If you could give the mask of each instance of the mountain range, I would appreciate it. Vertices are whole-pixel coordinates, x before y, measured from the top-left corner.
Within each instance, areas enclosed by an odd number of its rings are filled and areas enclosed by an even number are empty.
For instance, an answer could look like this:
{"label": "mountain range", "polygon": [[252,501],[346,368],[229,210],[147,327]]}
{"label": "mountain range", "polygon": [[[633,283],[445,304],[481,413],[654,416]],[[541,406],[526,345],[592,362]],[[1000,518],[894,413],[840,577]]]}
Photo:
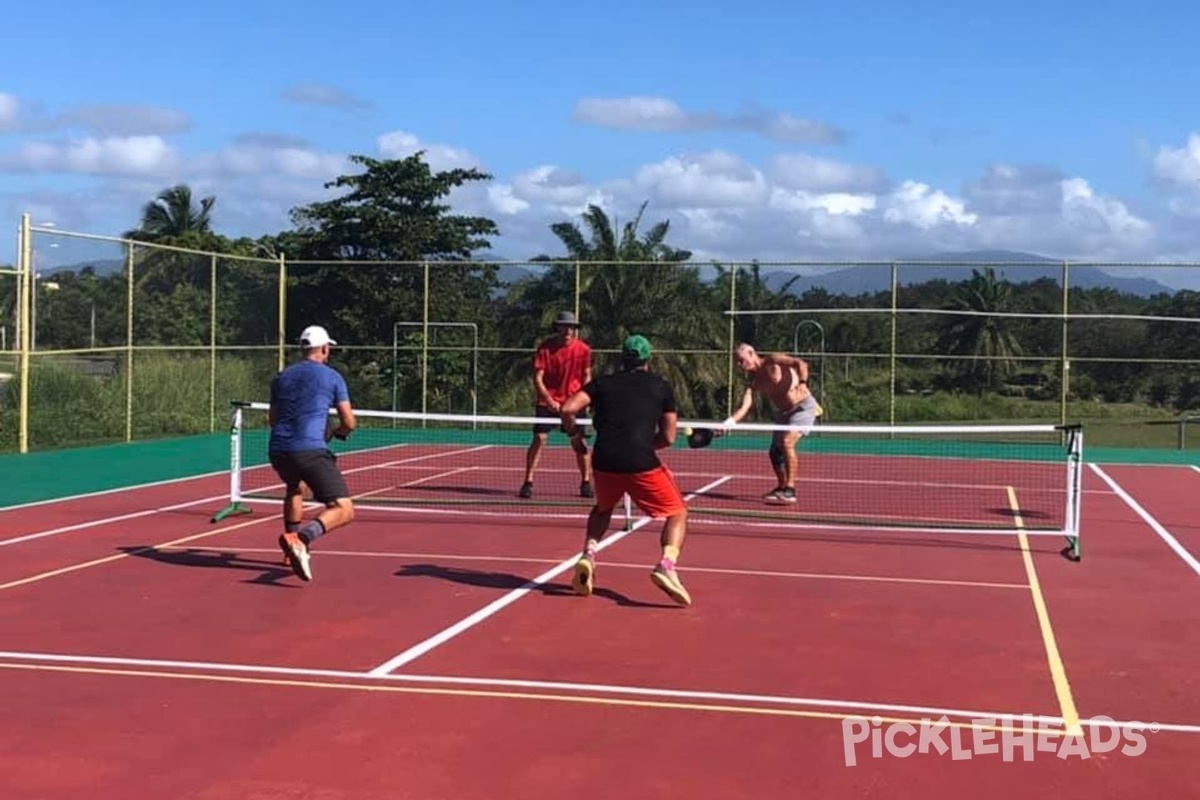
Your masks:
{"label": "mountain range", "polygon": [[[920,264],[903,263],[898,266],[898,280],[904,286],[942,279],[954,282],[969,278],[972,267],[981,269],[991,263],[999,276],[1020,283],[1046,278],[1061,282],[1063,261],[1022,252],[999,250],[982,250],[940,254],[903,259],[907,262],[927,262]],[[834,295],[856,295],[890,290],[891,270],[885,266],[850,265],[819,273],[801,273],[809,267],[788,270],[773,266],[762,267],[763,280],[772,291],[779,291],[793,278],[790,293],[800,295],[812,288],[820,288]],[[1081,288],[1110,288],[1140,297],[1148,297],[1159,293],[1174,294],[1175,290],[1151,278],[1116,276],[1094,266],[1070,266],[1069,277],[1071,286]],[[500,260],[500,281],[511,283],[536,275],[537,271],[525,263]],[[52,271],[76,271],[90,265],[101,275],[120,271],[125,263],[119,260],[101,260],[57,267]],[[701,267],[701,275],[710,279],[716,272],[708,267]]]}
{"label": "mountain range", "polygon": [[[999,276],[1020,284],[1048,277],[1061,285],[1063,261],[1023,252],[996,250],[948,253],[903,259],[904,262],[927,262],[922,264],[904,263],[898,264],[897,279],[901,285],[913,285],[935,280],[961,281],[970,278],[972,268],[982,269],[992,264]],[[813,288],[821,288],[833,295],[854,295],[891,290],[891,272],[889,266],[849,265],[818,273],[808,266],[787,269],[772,265],[760,267],[764,283],[773,291],[780,292],[789,281],[793,281],[788,291],[797,296]],[[1070,266],[1069,281],[1072,288],[1109,288],[1141,297],[1149,297],[1160,293],[1174,294],[1176,290],[1150,278],[1116,276],[1094,266]],[[501,266],[500,279],[506,282],[514,282],[536,274],[526,266],[513,263]],[[708,281],[715,277],[715,269],[701,265],[701,276]]]}
{"label": "mountain range", "polygon": [[[1062,285],[1062,261],[1026,253],[1010,251],[968,251],[957,253],[946,253],[903,260],[913,262],[940,262],[946,265],[901,263],[897,269],[897,280],[902,285],[913,285],[936,280],[961,281],[970,278],[972,268],[981,270],[989,266],[994,268],[999,278],[1022,283],[1048,278]],[[776,270],[764,274],[765,283],[773,290],[778,291],[791,279],[796,278],[789,291],[794,294],[802,294],[811,288],[822,288],[831,294],[853,295],[891,290],[891,272],[889,267],[850,266],[817,275],[797,275],[797,271]],[[1174,294],[1175,290],[1151,278],[1119,276],[1106,272],[1100,267],[1070,265],[1068,279],[1071,288],[1108,288],[1141,297],[1149,297],[1160,293]]]}

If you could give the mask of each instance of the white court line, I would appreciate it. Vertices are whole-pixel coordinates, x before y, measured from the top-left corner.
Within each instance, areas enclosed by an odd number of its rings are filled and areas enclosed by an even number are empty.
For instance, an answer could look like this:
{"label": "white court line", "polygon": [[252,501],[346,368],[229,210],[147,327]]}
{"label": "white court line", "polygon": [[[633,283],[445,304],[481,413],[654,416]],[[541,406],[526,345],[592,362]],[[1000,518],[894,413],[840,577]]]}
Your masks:
{"label": "white court line", "polygon": [[[160,513],[177,510],[205,503],[216,502],[229,499],[229,493],[176,504],[93,520],[43,531],[27,534],[7,540],[0,540],[0,546],[6,546],[61,534],[154,515]],[[457,450],[446,453],[428,454],[391,462],[391,464],[402,464],[434,457],[462,454],[482,449],[477,447],[461,450]],[[470,469],[470,467],[465,467],[416,481],[416,483]],[[344,474],[349,474],[368,468],[345,469]],[[277,488],[283,484],[273,484]]]}
{"label": "white court line", "polygon": [[1181,558],[1196,574],[1200,576],[1200,562],[1164,527],[1106,473],[1095,463],[1089,465],[1092,470],[1107,483],[1118,496]]}
{"label": "white court line", "polygon": [[[927,706],[777,695],[690,690],[626,685],[401,673],[377,675],[355,671],[216,662],[205,662],[9,651],[0,651],[0,659],[13,661],[59,663],[220,672],[235,672],[316,678],[335,678],[351,680],[548,690],[585,694],[602,694],[713,701],[852,710],[862,712],[927,715],[936,718],[943,716],[979,720],[1017,719],[1044,724],[1061,725],[1063,721],[1060,716],[957,709]],[[1117,727],[1154,724],[1158,730],[1186,733],[1200,733],[1200,725],[1111,720],[1106,718],[1081,719],[1081,725],[1093,727]]]}
{"label": "white court line", "polygon": [[205,503],[212,503],[228,499],[228,492],[220,495],[156,508],[98,519],[94,519],[80,523],[28,534],[5,540],[0,540],[0,547],[34,540],[60,534],[148,516],[169,511],[177,510]]}
{"label": "white court line", "polygon": [[[124,492],[169,485],[194,480],[228,475],[230,471],[226,468],[216,471],[191,474],[169,479],[128,485],[90,492],[76,494],[5,506],[0,506],[0,513],[97,497]],[[423,446],[416,443],[397,443],[373,448],[369,448],[345,451],[342,456],[350,456],[363,453],[409,446]],[[265,461],[242,467],[247,471],[257,469],[270,468],[270,463]]]}
{"label": "white court line", "polygon": [[[1011,483],[958,483],[943,481],[893,480],[847,477],[808,477],[799,478],[797,490],[803,485],[818,484],[857,486],[862,485],[907,488],[936,488],[944,490],[1006,490]],[[707,479],[722,477],[738,480],[750,480],[762,482],[762,473],[746,474],[715,470],[711,471],[695,471],[671,468],[676,479],[689,478],[702,478]],[[1067,494],[1066,488],[1043,488],[1040,480],[1037,487],[1022,486],[1022,496],[1032,493]],[[524,473],[524,466],[490,466],[486,467],[489,473]],[[539,474],[578,474],[578,468],[539,468]],[[389,465],[371,465],[364,469]]]}
{"label": "white court line", "polygon": [[[807,523],[790,522],[782,518],[768,518],[760,520],[737,514],[723,514],[717,510],[711,518],[698,514],[689,517],[689,529],[705,526],[724,529],[747,528],[804,532],[830,532],[845,531],[855,534],[875,533],[893,535],[901,538],[918,534],[928,536],[945,535],[965,535],[1013,537],[1019,532],[1016,528],[997,527],[991,528],[930,527],[901,524],[892,525],[847,523],[840,521],[826,521]],[[355,504],[356,509],[391,514],[406,514],[449,517],[492,518],[510,521],[524,517],[537,521],[554,520],[585,520],[589,506],[577,505],[582,513],[550,513],[543,511],[547,506],[533,506],[529,512],[514,506],[498,511],[488,511],[474,504],[458,503],[452,508],[440,507],[433,501],[426,505],[379,505],[366,500]],[[1062,530],[1026,529],[1025,535],[1035,537],[1062,537]],[[278,502],[277,498],[243,497],[241,502],[264,504]],[[852,534],[844,539],[850,543],[855,538]]]}
{"label": "white court line", "polygon": [[163,480],[117,487],[109,489],[77,494],[6,506],[0,506],[0,512],[4,512],[91,498],[146,488],[151,488],[189,481],[225,475],[229,473],[228,469],[211,472],[201,473]]}
{"label": "white court line", "polygon": [[[543,585],[572,567],[578,558],[577,554],[564,560],[557,565],[433,636],[407,649],[370,671],[371,676],[381,676],[391,672],[398,667],[408,663],[483,621],[521,598],[538,586]],[[598,546],[598,550],[606,549],[652,521],[652,517],[642,517],[627,529],[605,538]],[[686,501],[725,482],[729,477],[723,477],[686,496]]]}
{"label": "white court line", "polygon": [[1199,473],[1200,473],[1200,466],[1194,465],[1188,465],[1191,469]]}
{"label": "white court line", "polygon": [[[1009,589],[1028,591],[1029,585],[1007,582],[992,582],[864,574],[829,573],[725,568],[690,565],[684,568],[684,572],[746,577],[891,583],[906,585],[962,587]],[[369,558],[374,559],[440,561],[546,564],[557,564],[556,559],[477,554],[392,551],[354,551],[321,549],[321,556]],[[179,545],[157,549],[161,550],[228,552],[230,548]],[[612,561],[603,563],[606,569],[645,569],[645,564]],[[248,548],[237,548],[237,553],[275,553],[279,548]]]}

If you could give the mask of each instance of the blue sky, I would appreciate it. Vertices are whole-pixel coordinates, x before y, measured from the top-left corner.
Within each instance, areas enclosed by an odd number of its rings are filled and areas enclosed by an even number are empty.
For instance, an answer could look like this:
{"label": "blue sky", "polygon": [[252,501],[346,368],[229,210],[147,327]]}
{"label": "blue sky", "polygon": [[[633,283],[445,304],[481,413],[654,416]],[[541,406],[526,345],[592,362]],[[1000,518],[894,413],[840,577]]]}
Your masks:
{"label": "blue sky", "polygon": [[[0,216],[0,260],[10,260],[20,212],[68,229],[115,236],[136,224],[140,205],[178,180],[217,197],[216,228],[227,235],[257,235],[287,228],[287,209],[325,196],[320,184],[346,170],[345,155],[397,156],[428,147],[433,166],[477,165],[495,178],[453,198],[459,210],[491,216],[502,230],[494,252],[513,259],[559,250],[547,227],[597,202],[624,220],[645,199],[652,219],[671,218],[674,243],[707,258],[786,260],[902,257],[968,249],[1014,249],[1069,259],[1200,260],[1200,117],[1191,101],[1200,73],[1189,37],[1200,17],[1194,6],[1011,2],[995,7],[940,3],[627,3],[588,4],[447,2],[439,6],[365,2],[342,9],[215,0],[150,12],[140,3],[61,3],[27,9],[0,84]],[[1200,268],[1155,272],[1165,283],[1200,285]],[[59,248],[45,263],[78,255],[77,248]]]}

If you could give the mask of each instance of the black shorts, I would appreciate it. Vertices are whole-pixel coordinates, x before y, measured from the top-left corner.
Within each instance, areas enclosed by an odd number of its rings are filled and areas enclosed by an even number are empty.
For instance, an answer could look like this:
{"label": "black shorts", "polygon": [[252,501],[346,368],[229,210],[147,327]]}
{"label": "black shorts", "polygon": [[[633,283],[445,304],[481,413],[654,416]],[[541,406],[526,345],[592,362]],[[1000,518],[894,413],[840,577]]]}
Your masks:
{"label": "black shorts", "polygon": [[555,422],[542,424],[536,423],[532,426],[535,434],[547,433],[556,429],[561,430],[562,426],[561,417],[559,413],[540,405],[535,407],[535,417],[540,418],[547,418],[555,420]]}
{"label": "black shorts", "polygon": [[336,455],[328,450],[311,450],[291,452],[273,452],[269,454],[271,464],[280,478],[286,485],[289,493],[297,491],[301,482],[306,483],[316,501],[327,504],[341,498],[348,498],[350,494],[344,479],[336,464]]}
{"label": "black shorts", "polygon": [[[555,420],[554,422],[540,423],[534,422],[533,429],[534,434],[538,435],[551,432],[556,430],[565,434],[566,432],[562,423],[561,415],[543,406],[535,406],[535,417]],[[577,438],[588,439],[588,428],[584,426],[577,426]]]}

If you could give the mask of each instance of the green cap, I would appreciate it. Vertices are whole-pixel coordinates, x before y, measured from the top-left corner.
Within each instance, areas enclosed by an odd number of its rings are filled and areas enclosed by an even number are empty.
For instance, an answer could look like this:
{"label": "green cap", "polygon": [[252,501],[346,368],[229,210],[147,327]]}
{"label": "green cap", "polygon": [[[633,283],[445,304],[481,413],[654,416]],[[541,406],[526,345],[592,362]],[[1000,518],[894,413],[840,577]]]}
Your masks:
{"label": "green cap", "polygon": [[635,360],[643,362],[647,361],[651,358],[652,350],[650,342],[644,336],[635,334],[630,336],[625,339],[622,347],[622,358]]}

